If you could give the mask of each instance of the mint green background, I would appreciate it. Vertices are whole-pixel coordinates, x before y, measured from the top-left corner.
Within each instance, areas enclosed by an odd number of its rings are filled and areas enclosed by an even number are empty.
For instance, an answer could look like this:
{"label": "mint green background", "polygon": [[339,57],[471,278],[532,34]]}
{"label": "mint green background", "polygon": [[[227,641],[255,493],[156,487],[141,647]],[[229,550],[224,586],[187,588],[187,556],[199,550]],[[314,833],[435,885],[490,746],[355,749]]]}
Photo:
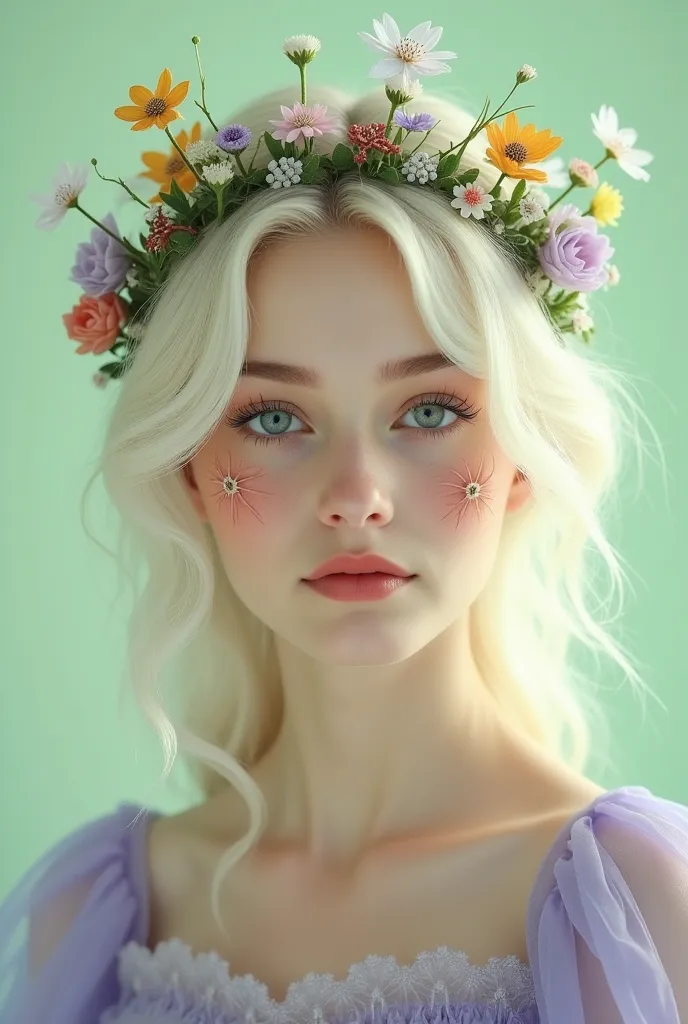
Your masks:
{"label": "mint green background", "polygon": [[[254,92],[291,83],[298,99],[298,72],[280,52],[284,37],[301,31],[316,34],[324,46],[308,77],[358,89],[379,57],[357,37],[385,11],[367,2],[229,5],[224,0],[150,5],[121,0],[116,4],[34,1],[12,6],[2,33],[3,161],[3,347],[6,360],[0,380],[3,448],[2,500],[3,576],[0,766],[3,837],[0,870],[0,894],[50,844],[71,828],[129,798],[150,800],[166,811],[182,807],[183,791],[154,789],[163,758],[129,702],[118,708],[117,685],[124,666],[124,604],[113,604],[116,580],[112,564],[82,535],[78,499],[97,452],[112,392],[100,392],[89,384],[98,359],[75,357],[60,318],[77,300],[80,289],[67,279],[77,244],[88,237],[90,225],[74,210],[53,234],[33,227],[38,210],[26,197],[46,191],[59,162],[98,159],[101,172],[113,178],[137,173],[142,149],[168,149],[167,139],[155,129],[136,134],[112,115],[134,82],[153,87],[163,66],[171,67],[174,83],[189,77],[193,89],[182,108],[188,128],[196,118],[192,98],[200,98],[191,34],[199,34],[209,107],[218,121]],[[686,684],[685,658],[687,550],[684,535],[687,498],[685,355],[685,168],[688,162],[684,104],[685,6],[673,0],[647,4],[632,0],[572,5],[543,0],[518,6],[510,0],[464,6],[441,0],[424,5],[400,0],[389,10],[404,33],[425,18],[445,27],[438,48],[458,52],[450,74],[425,79],[426,89],[459,89],[476,113],[486,95],[499,104],[521,62],[534,64],[540,77],[517,92],[517,103],[535,103],[534,122],[566,138],[557,155],[598,160],[602,154],[589,118],[605,102],[617,107],[622,125],[637,128],[640,146],[655,153],[651,183],[635,182],[611,165],[605,178],[622,190],[627,205],[618,228],[611,229],[622,286],[594,300],[600,331],[596,346],[640,380],[640,395],[665,447],[668,472],[667,490],[655,459],[646,460],[644,487],[629,475],[611,533],[630,569],[632,585],[622,633],[670,714],[650,700],[645,723],[639,704],[606,666],[598,675],[612,726],[616,769],[595,777],[602,785],[645,784],[662,796],[688,802],[685,754]],[[102,218],[122,191],[93,177],[82,201],[93,214]],[[114,521],[101,490],[95,489],[94,527],[110,540]]]}

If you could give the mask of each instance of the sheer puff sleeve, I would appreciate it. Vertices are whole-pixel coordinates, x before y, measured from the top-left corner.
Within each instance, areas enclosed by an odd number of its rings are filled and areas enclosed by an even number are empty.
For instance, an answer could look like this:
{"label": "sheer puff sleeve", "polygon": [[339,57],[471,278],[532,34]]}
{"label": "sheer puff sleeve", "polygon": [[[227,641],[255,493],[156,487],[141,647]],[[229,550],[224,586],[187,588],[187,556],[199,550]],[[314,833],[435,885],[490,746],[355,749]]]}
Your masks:
{"label": "sheer puff sleeve", "polygon": [[145,879],[139,876],[145,869],[144,845],[149,814],[133,804],[122,804],[112,814],[92,821],[67,836],[35,862],[0,906],[0,1024],[93,1024],[103,1009],[117,998],[117,953],[128,940],[146,942],[147,912]]}
{"label": "sheer puff sleeve", "polygon": [[688,807],[653,795],[645,787],[625,787],[603,795],[561,832],[540,870],[531,899],[528,918],[528,948],[541,1024],[688,1024]]}

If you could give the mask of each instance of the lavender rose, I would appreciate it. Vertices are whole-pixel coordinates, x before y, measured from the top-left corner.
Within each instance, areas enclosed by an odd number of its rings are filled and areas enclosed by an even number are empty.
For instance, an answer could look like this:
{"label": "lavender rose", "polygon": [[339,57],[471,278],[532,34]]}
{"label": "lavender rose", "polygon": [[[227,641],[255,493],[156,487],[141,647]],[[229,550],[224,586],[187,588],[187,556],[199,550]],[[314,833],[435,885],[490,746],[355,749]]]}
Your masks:
{"label": "lavender rose", "polygon": [[[132,262],[126,248],[97,226],[91,233],[91,241],[80,244],[77,249],[75,264],[70,275],[71,279],[81,286],[87,295],[99,296],[118,291],[124,283]],[[103,220],[103,224],[116,234],[120,234],[112,214],[108,214]]]}
{"label": "lavender rose", "polygon": [[582,292],[592,292],[607,283],[608,272],[605,266],[615,251],[606,236],[597,234],[597,222],[594,217],[582,215],[580,210],[573,204],[568,204],[557,210],[553,210],[548,218],[550,232],[547,240],[539,250],[539,260],[544,273],[556,284],[564,288]]}

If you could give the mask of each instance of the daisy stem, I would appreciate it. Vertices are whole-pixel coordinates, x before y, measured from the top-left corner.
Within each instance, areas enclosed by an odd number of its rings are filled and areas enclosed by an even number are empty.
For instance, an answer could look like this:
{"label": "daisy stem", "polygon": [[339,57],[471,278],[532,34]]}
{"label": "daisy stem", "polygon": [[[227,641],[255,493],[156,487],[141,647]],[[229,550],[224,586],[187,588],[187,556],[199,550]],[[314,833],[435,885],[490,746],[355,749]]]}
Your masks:
{"label": "daisy stem", "polygon": [[252,157],[249,165],[248,172],[250,174],[252,170],[254,161],[256,157],[262,141],[263,141],[263,137],[261,135],[258,140],[258,143]]}
{"label": "daisy stem", "polygon": [[554,200],[550,203],[548,209],[550,210],[556,205],[577,186],[574,182],[569,187]]}
{"label": "daisy stem", "polygon": [[305,64],[301,63],[298,65],[299,69],[301,86],[301,103],[306,106],[306,68]]}
{"label": "daisy stem", "polygon": [[493,188],[489,193],[496,198],[498,198],[501,190],[501,183],[507,175],[503,172],[500,176],[498,180]]}
{"label": "daisy stem", "polygon": [[72,206],[77,209],[95,225],[122,245],[127,248],[134,258],[143,265],[148,266],[148,262],[140,251],[135,248],[126,238],[116,235],[104,225],[87,212],[76,200]]}
{"label": "daisy stem", "polygon": [[204,179],[200,176],[192,165],[188,160],[169,130],[167,125],[164,130],[174,147],[178,152],[185,164],[193,174],[199,183],[205,184]]}
{"label": "daisy stem", "polygon": [[91,163],[96,173],[102,180],[120,184],[134,200],[141,204],[144,208],[149,209],[149,205],[142,200],[126,185],[122,179],[111,179],[104,176],[98,171],[96,158],[92,158]]}
{"label": "daisy stem", "polygon": [[218,131],[217,126],[212,119],[205,105],[205,77],[202,72],[198,47],[200,41],[197,36],[193,36],[192,41],[195,51],[201,86],[202,99],[200,104],[196,101],[194,101],[204,113],[215,130]]}

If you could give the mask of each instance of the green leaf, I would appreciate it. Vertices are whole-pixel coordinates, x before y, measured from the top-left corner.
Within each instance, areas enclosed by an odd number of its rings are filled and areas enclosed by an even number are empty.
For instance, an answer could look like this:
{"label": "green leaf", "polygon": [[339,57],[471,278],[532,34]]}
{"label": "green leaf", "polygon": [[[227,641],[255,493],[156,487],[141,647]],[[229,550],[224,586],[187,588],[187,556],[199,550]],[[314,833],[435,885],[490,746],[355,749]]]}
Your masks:
{"label": "green leaf", "polygon": [[278,160],[282,157],[286,155],[284,148],[280,140],[275,140],[271,134],[266,131],[263,136],[264,141],[268,150],[274,159]]}
{"label": "green leaf", "polygon": [[177,212],[187,217],[190,210],[188,201],[184,198],[181,200],[175,195],[165,193],[161,191],[159,194],[161,201]]}
{"label": "green leaf", "polygon": [[441,190],[449,193],[453,193],[453,189],[458,184],[457,179],[451,176],[440,178],[439,175],[437,180],[436,178],[435,185]]}
{"label": "green leaf", "polygon": [[319,162],[319,156],[316,154],[310,154],[303,162],[303,168],[300,176],[301,182],[307,184],[312,183],[314,174],[318,170]]}
{"label": "green leaf", "polygon": [[331,157],[332,163],[337,170],[344,171],[351,169],[354,164],[354,155],[351,149],[340,142],[335,147]]}
{"label": "green leaf", "polygon": [[197,236],[186,232],[176,231],[171,234],[169,240],[170,247],[175,251],[183,253],[188,251],[195,243]]}
{"label": "green leaf", "polygon": [[478,168],[472,168],[455,177],[457,182],[457,183],[465,185],[474,183],[478,177],[480,172]]}
{"label": "green leaf", "polygon": [[318,184],[327,180],[329,176],[326,170],[321,167],[319,167],[314,173],[311,180],[310,184]]}
{"label": "green leaf", "polygon": [[509,209],[512,210],[517,207],[525,192],[526,188],[526,183],[525,179],[520,179],[513,192],[509,201]]}
{"label": "green leaf", "polygon": [[179,201],[185,204],[188,209],[190,205],[187,196],[183,191],[173,177],[171,180],[171,194],[175,196]]}
{"label": "green leaf", "polygon": [[460,156],[456,152],[445,156],[439,161],[437,169],[438,178],[453,175],[459,166],[460,160]]}
{"label": "green leaf", "polygon": [[118,379],[123,375],[125,367],[124,361],[118,361],[105,364],[99,368],[99,372],[107,375],[114,379]]}
{"label": "green leaf", "polygon": [[383,164],[377,173],[377,177],[391,184],[396,185],[400,184],[400,176],[396,168]]}

